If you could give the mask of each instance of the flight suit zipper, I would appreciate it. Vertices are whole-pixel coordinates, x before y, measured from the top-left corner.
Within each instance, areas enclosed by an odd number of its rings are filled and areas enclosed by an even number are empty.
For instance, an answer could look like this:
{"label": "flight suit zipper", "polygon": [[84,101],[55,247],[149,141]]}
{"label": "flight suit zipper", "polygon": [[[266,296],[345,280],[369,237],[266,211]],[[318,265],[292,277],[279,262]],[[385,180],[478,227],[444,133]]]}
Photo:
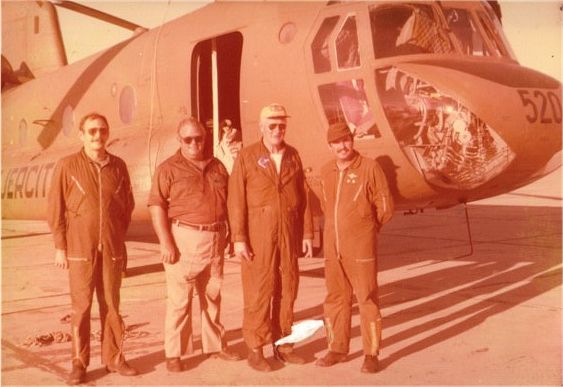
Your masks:
{"label": "flight suit zipper", "polygon": [[[281,182],[281,174],[283,167],[283,162],[284,158],[282,153],[282,158],[280,162],[280,171],[278,174],[277,168],[273,159],[270,154],[270,159],[274,165],[273,166],[276,184],[277,192],[278,217],[278,228],[277,232],[278,244],[282,239],[282,235],[283,231],[280,219],[283,213],[282,210],[282,200],[281,195],[282,191]],[[279,269],[281,272],[281,263]]]}
{"label": "flight suit zipper", "polygon": [[99,202],[99,232],[98,247],[98,251],[102,251],[102,233],[103,211],[103,199],[102,180],[102,176],[101,172],[102,168],[98,164],[94,164],[96,167],[98,175],[98,180]]}
{"label": "flight suit zipper", "polygon": [[337,187],[335,203],[334,212],[335,235],[335,240],[337,256],[340,260],[340,248],[338,228],[338,210],[339,204],[342,185],[343,179],[345,172],[344,170],[339,170],[339,175]]}

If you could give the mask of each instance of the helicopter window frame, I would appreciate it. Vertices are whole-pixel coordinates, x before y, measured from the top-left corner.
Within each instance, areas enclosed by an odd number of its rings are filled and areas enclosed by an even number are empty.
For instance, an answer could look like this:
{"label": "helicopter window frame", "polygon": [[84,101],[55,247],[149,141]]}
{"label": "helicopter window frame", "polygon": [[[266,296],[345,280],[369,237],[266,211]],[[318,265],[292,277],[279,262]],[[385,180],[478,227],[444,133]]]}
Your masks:
{"label": "helicopter window frame", "polygon": [[[442,12],[444,16],[446,25],[451,34],[454,36],[458,43],[461,54],[465,56],[476,57],[486,57],[491,56],[486,39],[485,38],[476,19],[474,14],[470,8],[464,7],[460,4],[455,3],[455,5],[443,7]],[[460,30],[460,26],[456,27],[450,20],[451,15],[455,15],[459,18],[467,20],[467,25],[465,26],[469,33],[465,37],[463,32]]]}
{"label": "helicopter window frame", "polygon": [[490,45],[495,51],[496,56],[505,57],[510,57],[510,52],[506,48],[502,38],[499,38],[499,36],[496,32],[498,27],[491,21],[487,13],[479,10],[476,14],[479,25],[488,41]]}
{"label": "helicopter window frame", "polygon": [[[370,70],[373,63],[373,54],[369,27],[370,23],[368,11],[368,7],[363,3],[340,3],[320,13],[307,38],[304,47],[307,60],[307,66],[317,113],[319,117],[327,127],[336,119],[347,122],[357,133],[357,140],[372,140],[382,137],[376,120],[377,112],[377,103],[372,100],[371,96],[375,95],[375,88],[371,81],[372,75]],[[337,44],[338,38],[342,31],[355,21],[355,35],[358,52],[363,56],[358,64],[353,66],[345,66],[342,60],[338,65]],[[319,72],[320,48],[324,46],[328,48],[327,64],[330,58],[330,69],[326,63],[324,68]],[[330,29],[326,27],[330,20],[334,25]],[[342,58],[342,48],[339,56]]]}
{"label": "helicopter window frame", "polygon": [[[339,15],[335,15],[324,18],[316,33],[314,38],[310,46],[314,71],[317,74],[331,72],[333,67],[332,65],[330,43],[330,36],[333,34],[341,16]],[[327,54],[323,54],[324,51]]]}
{"label": "helicopter window frame", "polygon": [[[336,63],[336,71],[346,71],[361,68],[362,56],[360,48],[360,43],[357,24],[357,16],[355,12],[349,12],[337,23],[337,29],[333,31],[329,45],[333,50]],[[355,54],[354,56],[353,47],[355,44]],[[354,23],[349,23],[351,21]]]}
{"label": "helicopter window frame", "polygon": [[[377,60],[399,56],[423,54],[436,55],[456,55],[460,53],[457,43],[445,26],[443,16],[434,5],[426,2],[412,2],[408,3],[376,4],[368,7],[374,59]],[[392,16],[397,16],[394,24],[388,22]]]}

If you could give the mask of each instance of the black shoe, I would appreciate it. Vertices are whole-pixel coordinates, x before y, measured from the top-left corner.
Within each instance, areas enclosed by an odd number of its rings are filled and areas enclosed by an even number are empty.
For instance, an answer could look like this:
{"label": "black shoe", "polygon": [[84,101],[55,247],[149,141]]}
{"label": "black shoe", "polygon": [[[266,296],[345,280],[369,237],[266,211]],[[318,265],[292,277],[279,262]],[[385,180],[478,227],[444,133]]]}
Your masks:
{"label": "black shoe", "polygon": [[138,371],[134,368],[129,365],[126,361],[123,361],[119,366],[115,367],[106,366],[107,371],[112,373],[114,372],[118,373],[123,376],[134,376],[138,374]]}
{"label": "black shoe", "polygon": [[329,352],[323,357],[318,359],[317,360],[315,364],[320,367],[328,367],[333,366],[333,365],[344,361],[345,360],[347,355],[344,353],[339,353],[331,351],[327,351]]}
{"label": "black shoe", "polygon": [[261,347],[254,349],[249,349],[248,360],[247,358],[248,365],[252,368],[257,371],[264,372],[269,372],[273,370],[270,365],[263,356],[263,351]]}
{"label": "black shoe", "polygon": [[184,368],[179,357],[174,357],[176,358],[166,358],[166,367],[169,372],[181,372],[185,369]]}
{"label": "black shoe", "polygon": [[81,362],[77,360],[73,360],[72,365],[72,370],[70,373],[67,381],[69,385],[76,385],[84,383],[86,378],[86,369]]}
{"label": "black shoe", "polygon": [[379,367],[378,357],[373,355],[365,355],[363,364],[361,368],[361,372],[366,373],[375,373],[378,371]]}
{"label": "black shoe", "polygon": [[288,352],[281,352],[279,346],[274,345],[273,348],[273,353],[275,358],[280,361],[284,363],[297,364],[305,364],[306,362],[304,358],[296,354],[292,349]]}
{"label": "black shoe", "polygon": [[237,361],[242,360],[242,357],[238,353],[231,350],[225,347],[221,351],[208,354],[209,359],[210,358],[218,358],[222,360],[229,361]]}

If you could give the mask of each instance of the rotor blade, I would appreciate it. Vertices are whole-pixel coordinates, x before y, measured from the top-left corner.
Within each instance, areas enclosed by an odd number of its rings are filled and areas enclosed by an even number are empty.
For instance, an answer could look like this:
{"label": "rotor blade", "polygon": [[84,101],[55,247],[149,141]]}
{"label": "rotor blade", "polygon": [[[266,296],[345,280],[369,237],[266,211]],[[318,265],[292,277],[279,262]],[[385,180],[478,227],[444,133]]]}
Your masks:
{"label": "rotor blade", "polygon": [[129,30],[134,31],[138,29],[143,27],[120,18],[75,2],[71,1],[61,0],[63,1],[52,1],[56,6],[64,8],[86,15]]}

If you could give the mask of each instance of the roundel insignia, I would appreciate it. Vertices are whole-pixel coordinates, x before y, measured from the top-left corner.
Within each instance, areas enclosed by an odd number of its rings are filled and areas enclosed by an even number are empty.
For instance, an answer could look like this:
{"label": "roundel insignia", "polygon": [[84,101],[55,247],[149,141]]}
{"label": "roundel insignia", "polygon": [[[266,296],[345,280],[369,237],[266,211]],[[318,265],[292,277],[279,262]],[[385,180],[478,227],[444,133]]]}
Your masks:
{"label": "roundel insignia", "polygon": [[265,169],[266,168],[268,168],[270,162],[270,158],[267,156],[263,155],[258,159],[257,164],[261,167]]}

